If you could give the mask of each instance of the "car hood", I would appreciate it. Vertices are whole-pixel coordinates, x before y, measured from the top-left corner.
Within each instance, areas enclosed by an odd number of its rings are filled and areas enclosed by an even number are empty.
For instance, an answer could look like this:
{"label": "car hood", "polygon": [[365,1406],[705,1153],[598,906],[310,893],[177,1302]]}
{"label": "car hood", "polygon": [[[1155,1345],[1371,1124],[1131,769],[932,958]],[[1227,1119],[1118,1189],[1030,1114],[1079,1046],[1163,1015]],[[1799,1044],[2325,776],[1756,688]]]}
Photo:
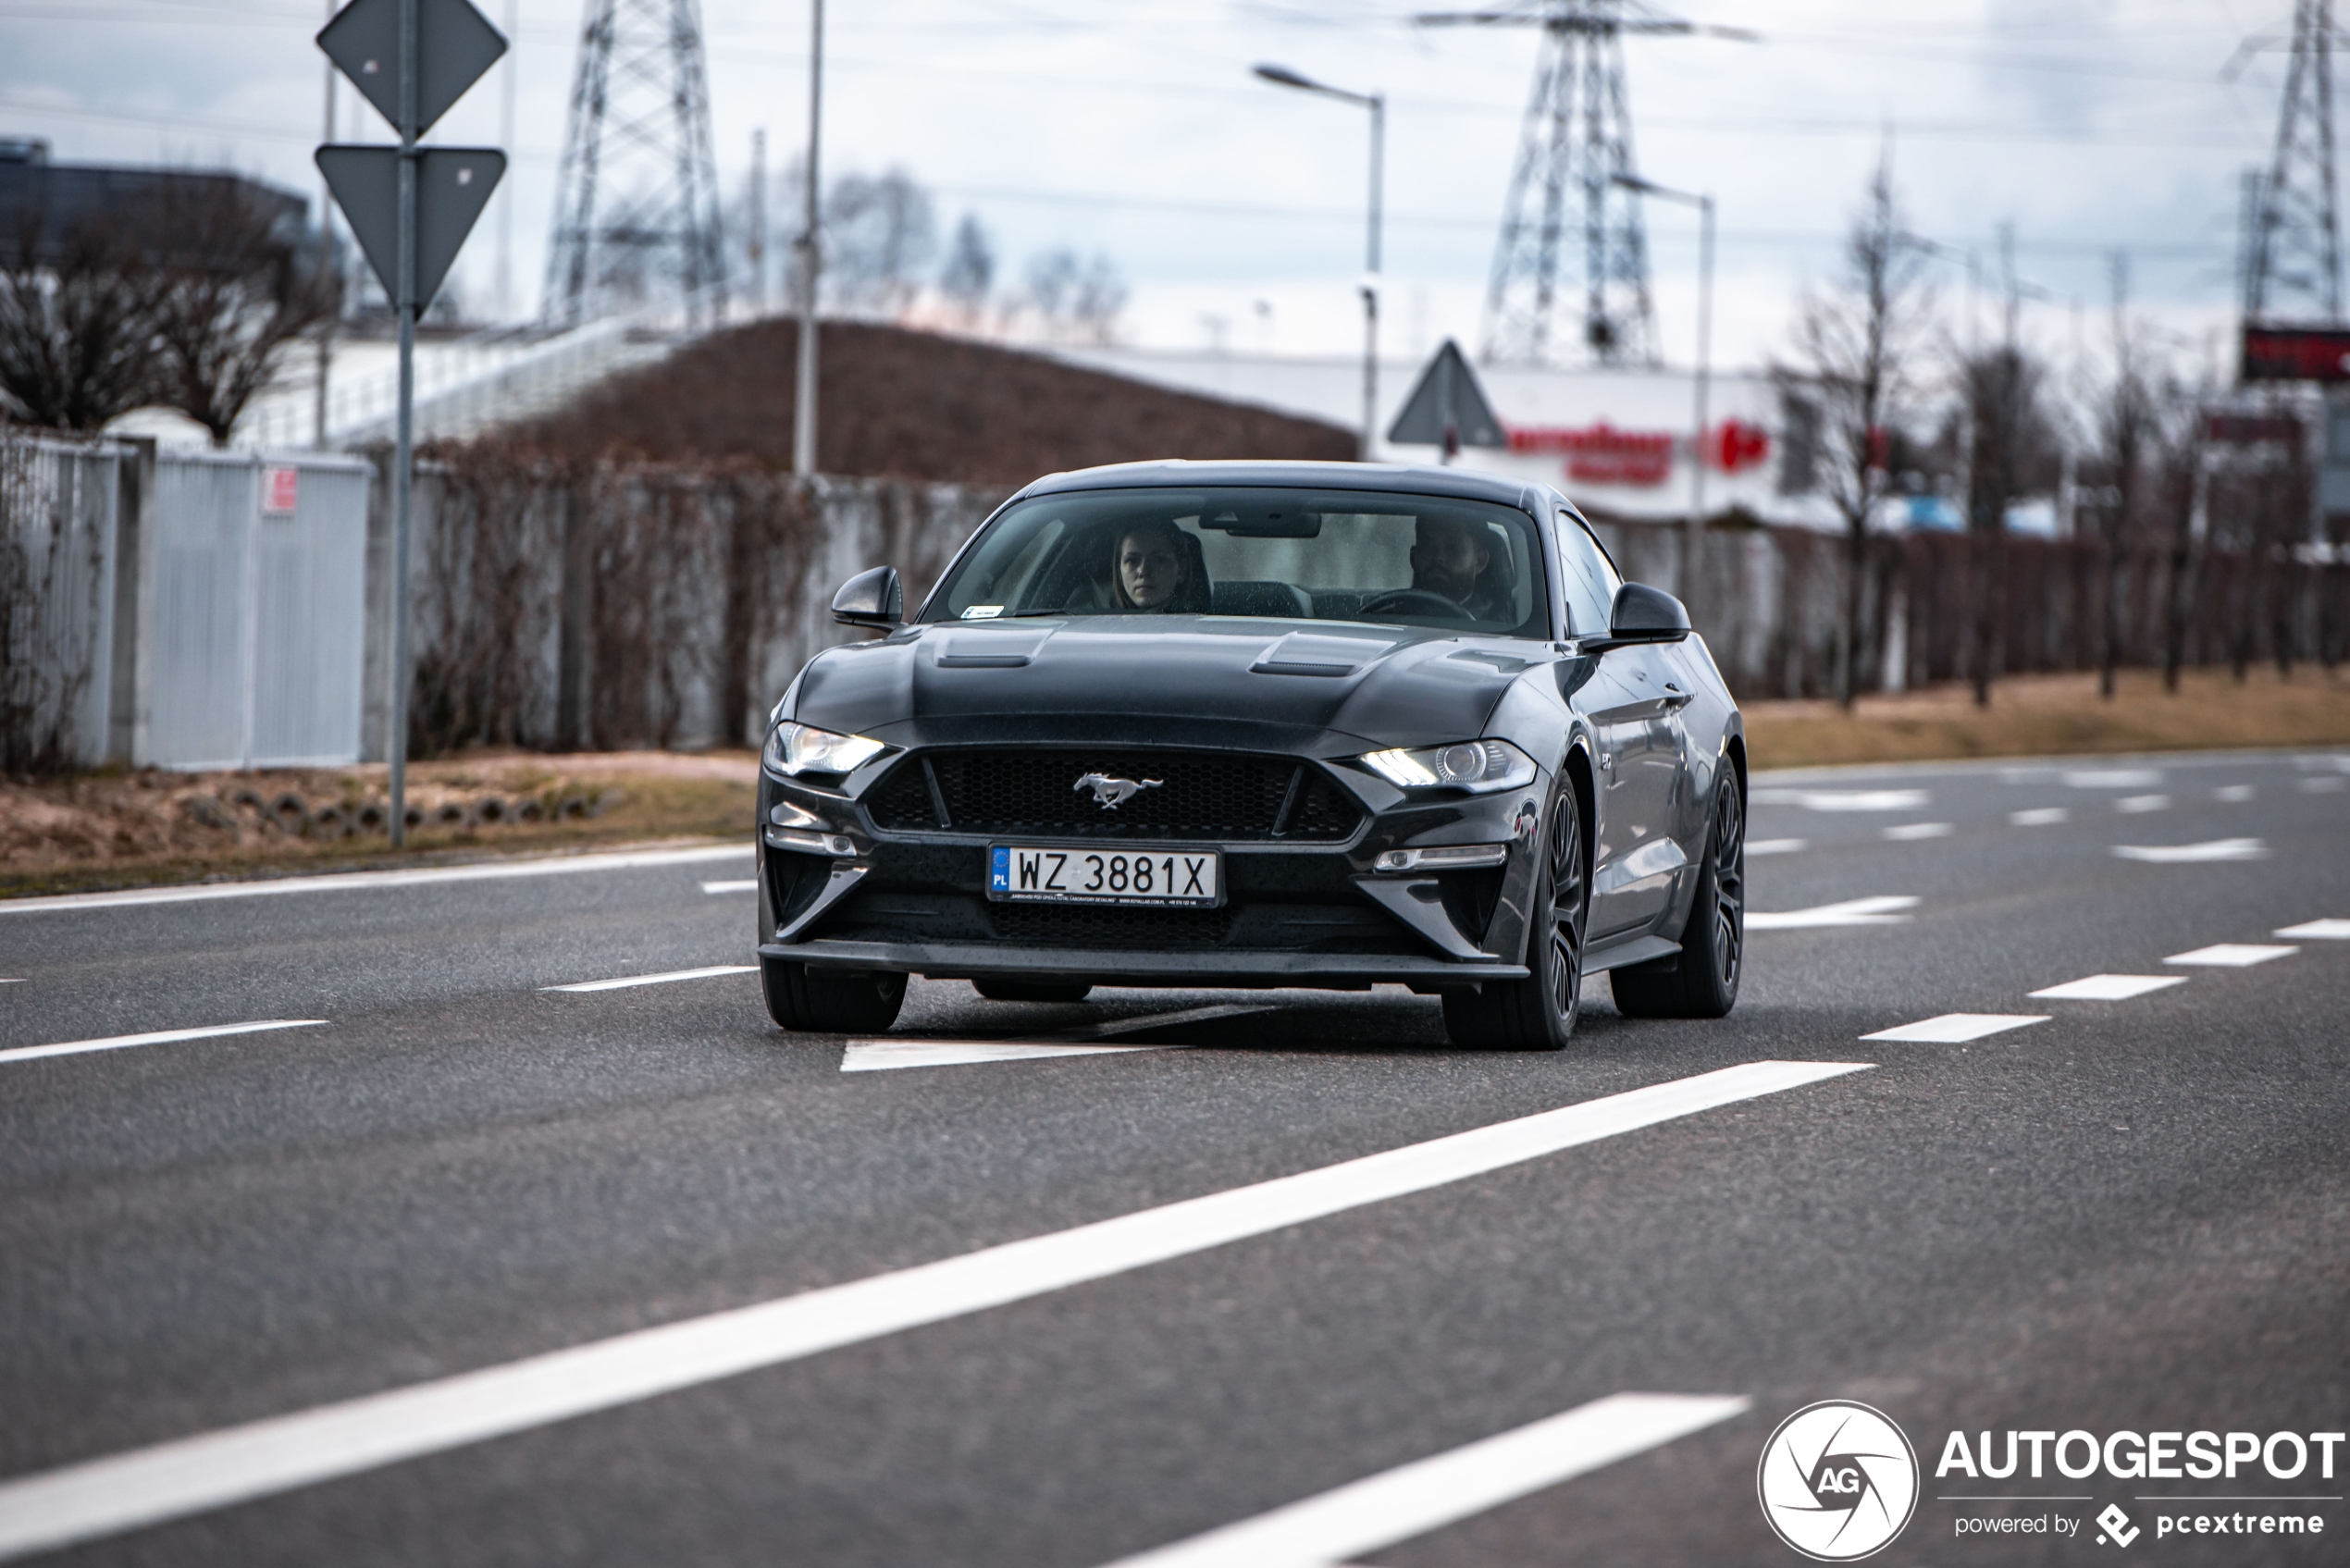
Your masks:
{"label": "car hood", "polygon": [[810,662],[796,685],[789,714],[808,723],[905,746],[1009,741],[1089,740],[1306,749],[1354,740],[1383,746],[1427,745],[1477,735],[1511,680],[1547,649],[1514,640],[1347,623],[1179,616],[1155,620],[1145,630],[1119,616],[933,624],[904,628],[879,641],[828,649]]}

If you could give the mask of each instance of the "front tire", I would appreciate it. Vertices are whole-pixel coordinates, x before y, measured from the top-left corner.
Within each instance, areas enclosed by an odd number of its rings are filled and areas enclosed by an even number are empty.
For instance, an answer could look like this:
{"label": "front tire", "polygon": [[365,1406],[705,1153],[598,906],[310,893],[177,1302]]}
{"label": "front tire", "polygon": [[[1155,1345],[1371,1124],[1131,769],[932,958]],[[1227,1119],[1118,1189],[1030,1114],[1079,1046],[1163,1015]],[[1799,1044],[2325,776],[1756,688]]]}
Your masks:
{"label": "front tire", "polygon": [[1006,978],[974,979],[971,982],[981,996],[996,1001],[1036,1003],[1076,1003],[1083,1001],[1093,988],[1090,983],[1027,981]]}
{"label": "front tire", "polygon": [[1554,1051],[1565,1048],[1578,1018],[1581,969],[1589,898],[1582,821],[1573,780],[1562,772],[1548,816],[1543,861],[1537,878],[1526,960],[1530,978],[1521,982],[1489,982],[1478,991],[1446,992],[1442,1000],[1448,1034],[1455,1045],[1486,1049]]}
{"label": "front tire", "polygon": [[906,974],[882,971],[813,972],[805,963],[763,956],[760,959],[763,993],[771,1017],[777,1025],[788,1031],[826,1033],[878,1032],[889,1029],[901,1008],[907,986]]}
{"label": "front tire", "polygon": [[1715,1019],[1727,1015],[1735,1005],[1742,974],[1744,894],[1743,859],[1745,844],[1742,803],[1734,772],[1725,765],[1700,881],[1678,956],[1611,971],[1610,984],[1618,1010],[1628,1017]]}

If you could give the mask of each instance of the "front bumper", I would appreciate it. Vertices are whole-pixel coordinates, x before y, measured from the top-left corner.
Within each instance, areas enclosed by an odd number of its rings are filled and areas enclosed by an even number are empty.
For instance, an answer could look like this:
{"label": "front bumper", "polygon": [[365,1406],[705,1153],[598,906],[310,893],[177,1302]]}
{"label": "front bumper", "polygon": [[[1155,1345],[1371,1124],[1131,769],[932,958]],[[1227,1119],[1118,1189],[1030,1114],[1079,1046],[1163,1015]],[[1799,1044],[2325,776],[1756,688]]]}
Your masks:
{"label": "front bumper", "polygon": [[[760,954],[831,969],[897,971],[944,979],[1013,977],[1163,986],[1364,988],[1384,982],[1438,991],[1527,978],[1521,957],[1546,784],[1492,794],[1404,792],[1325,767],[1365,807],[1361,824],[1344,843],[1243,842],[1170,846],[1224,853],[1226,902],[1214,911],[991,901],[986,895],[987,851],[1003,834],[881,831],[859,798],[762,774],[760,796]],[[1426,874],[1375,872],[1376,857],[1393,848],[1501,843],[1510,846],[1503,865]]]}

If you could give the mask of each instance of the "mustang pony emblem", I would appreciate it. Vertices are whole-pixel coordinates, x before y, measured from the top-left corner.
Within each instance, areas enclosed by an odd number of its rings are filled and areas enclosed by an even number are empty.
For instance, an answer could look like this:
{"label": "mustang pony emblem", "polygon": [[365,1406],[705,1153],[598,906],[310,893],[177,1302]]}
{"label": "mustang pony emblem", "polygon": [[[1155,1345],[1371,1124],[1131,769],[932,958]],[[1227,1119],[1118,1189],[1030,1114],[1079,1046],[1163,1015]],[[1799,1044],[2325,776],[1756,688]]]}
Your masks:
{"label": "mustang pony emblem", "polygon": [[1160,787],[1162,780],[1135,780],[1105,775],[1095,772],[1082,776],[1072,788],[1076,793],[1092,789],[1095,804],[1106,809],[1114,809],[1144,789]]}

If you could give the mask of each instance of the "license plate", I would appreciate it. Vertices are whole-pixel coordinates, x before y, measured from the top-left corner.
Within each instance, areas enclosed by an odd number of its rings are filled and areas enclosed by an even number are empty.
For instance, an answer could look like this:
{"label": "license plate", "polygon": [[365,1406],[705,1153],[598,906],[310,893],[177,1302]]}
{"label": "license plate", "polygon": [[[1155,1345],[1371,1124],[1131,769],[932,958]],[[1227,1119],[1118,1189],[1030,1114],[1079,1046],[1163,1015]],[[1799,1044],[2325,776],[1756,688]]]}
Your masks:
{"label": "license plate", "polygon": [[1213,907],[1220,902],[1220,856],[1218,851],[1084,848],[1013,846],[991,847],[989,895],[995,900],[1076,902],[1169,907]]}

